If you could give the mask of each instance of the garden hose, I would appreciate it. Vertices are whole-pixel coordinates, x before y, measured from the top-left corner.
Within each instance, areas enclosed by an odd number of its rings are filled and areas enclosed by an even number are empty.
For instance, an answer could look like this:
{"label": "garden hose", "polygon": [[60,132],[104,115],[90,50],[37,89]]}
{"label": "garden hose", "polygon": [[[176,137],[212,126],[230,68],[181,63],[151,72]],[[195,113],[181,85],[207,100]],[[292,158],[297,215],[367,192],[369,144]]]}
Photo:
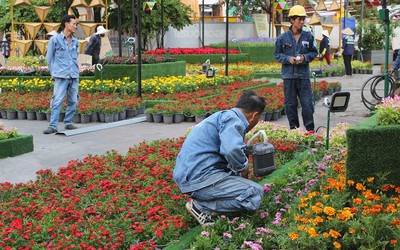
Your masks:
{"label": "garden hose", "polygon": [[[383,86],[385,79],[385,75],[376,75],[378,76],[373,76],[366,81],[363,85],[361,91],[361,95],[363,104],[370,110],[374,110],[376,105],[382,101],[383,97],[383,95],[378,94],[378,93],[380,89],[383,94]],[[396,82],[394,78],[389,75],[388,77],[389,83],[389,96],[393,96],[394,94],[395,88],[395,84]],[[382,82],[382,87],[378,89],[378,85]]]}

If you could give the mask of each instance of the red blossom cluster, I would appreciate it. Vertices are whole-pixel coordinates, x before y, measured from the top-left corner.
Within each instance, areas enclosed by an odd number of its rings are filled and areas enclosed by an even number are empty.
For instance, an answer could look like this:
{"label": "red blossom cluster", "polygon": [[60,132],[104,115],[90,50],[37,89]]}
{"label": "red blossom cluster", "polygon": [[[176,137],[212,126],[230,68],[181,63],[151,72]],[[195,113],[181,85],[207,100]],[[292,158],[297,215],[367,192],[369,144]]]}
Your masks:
{"label": "red blossom cluster", "polygon": [[[219,49],[210,47],[203,47],[201,48],[172,48],[164,49],[166,48],[161,49],[151,50],[145,52],[145,54],[156,55],[163,55],[167,54],[167,50],[170,55],[191,54],[225,54],[227,50],[223,49]],[[231,54],[239,54],[242,53],[238,50],[232,49],[228,49],[228,53]]]}

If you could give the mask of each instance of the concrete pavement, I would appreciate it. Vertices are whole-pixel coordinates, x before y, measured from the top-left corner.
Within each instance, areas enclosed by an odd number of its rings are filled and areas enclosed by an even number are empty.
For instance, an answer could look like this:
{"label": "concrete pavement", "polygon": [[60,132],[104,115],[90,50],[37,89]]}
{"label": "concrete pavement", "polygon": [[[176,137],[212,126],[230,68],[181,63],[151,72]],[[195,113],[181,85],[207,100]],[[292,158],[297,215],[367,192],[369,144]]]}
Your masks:
{"label": "concrete pavement", "polygon": [[[168,138],[184,136],[188,128],[192,127],[195,123],[184,122],[177,124],[164,124],[143,122],[71,136],[57,135],[45,135],[41,132],[48,127],[48,121],[9,120],[4,119],[0,119],[7,126],[17,127],[20,134],[28,134],[33,135],[34,143],[34,151],[23,155],[0,159],[0,182],[8,182],[12,183],[25,182],[36,179],[35,172],[41,169],[51,169],[55,172],[59,167],[67,166],[69,160],[82,159],[90,154],[95,155],[105,154],[108,151],[115,150],[122,154],[126,154],[129,148],[145,140],[149,141],[162,138]],[[340,77],[322,78],[318,78],[317,81],[324,80],[331,82],[341,82],[343,91],[349,91],[351,95],[349,106],[347,111],[342,113],[331,113],[331,127],[340,122],[346,122],[355,125],[369,116],[369,110],[365,108],[361,101],[361,95],[360,91],[363,83],[373,75],[366,75],[356,74],[350,78]],[[316,104],[314,117],[317,129],[320,126],[326,126],[327,120],[327,108],[323,107],[323,99]],[[100,123],[91,123],[87,124],[76,124],[79,128],[100,125]],[[286,116],[282,116],[276,123],[286,125],[288,124]],[[377,65],[374,69],[374,74],[379,74],[379,68]],[[59,129],[64,128],[60,122]]]}

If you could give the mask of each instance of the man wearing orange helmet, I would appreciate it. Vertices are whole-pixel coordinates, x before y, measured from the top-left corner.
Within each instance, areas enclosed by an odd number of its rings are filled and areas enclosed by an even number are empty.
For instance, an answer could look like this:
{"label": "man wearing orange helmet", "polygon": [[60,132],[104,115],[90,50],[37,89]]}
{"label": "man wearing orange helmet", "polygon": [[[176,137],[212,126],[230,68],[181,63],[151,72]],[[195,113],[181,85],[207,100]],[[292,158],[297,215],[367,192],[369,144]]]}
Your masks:
{"label": "man wearing orange helmet", "polygon": [[313,119],[314,107],[312,101],[312,93],[309,74],[310,75],[309,63],[316,57],[318,53],[317,49],[314,45],[314,36],[309,32],[303,32],[303,28],[307,15],[303,6],[295,5],[290,10],[288,15],[291,25],[288,31],[278,36],[275,45],[275,57],[278,62],[282,63],[282,76],[284,87],[285,105],[285,109],[289,123],[290,129],[295,129],[300,127],[298,115],[298,97],[301,102],[303,123],[307,131],[314,131],[314,117]]}

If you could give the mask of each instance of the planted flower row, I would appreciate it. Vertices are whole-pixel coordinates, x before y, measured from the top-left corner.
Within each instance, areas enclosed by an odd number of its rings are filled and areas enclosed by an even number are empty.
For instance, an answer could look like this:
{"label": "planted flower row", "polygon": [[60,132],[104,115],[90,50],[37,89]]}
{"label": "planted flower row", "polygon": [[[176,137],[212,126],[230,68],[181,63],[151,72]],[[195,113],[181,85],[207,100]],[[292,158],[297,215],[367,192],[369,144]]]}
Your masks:
{"label": "planted flower row", "polygon": [[[241,75],[234,75],[227,77],[221,74],[218,74],[215,79],[208,78],[204,75],[182,76],[160,77],[154,77],[150,79],[142,80],[141,85],[142,94],[164,94],[192,92],[198,90],[207,89],[215,86],[228,85],[234,81],[238,81],[251,79],[253,75],[248,72]],[[90,80],[86,79],[80,80],[79,85],[80,92],[86,92],[90,93],[99,92],[104,92],[111,93],[115,92],[125,94],[137,94],[138,86],[137,82],[131,81],[126,78],[121,79],[107,80]],[[0,88],[4,91],[35,92],[52,90],[54,82],[49,79],[33,78],[35,79],[22,80],[15,78],[13,79],[0,79]]]}

